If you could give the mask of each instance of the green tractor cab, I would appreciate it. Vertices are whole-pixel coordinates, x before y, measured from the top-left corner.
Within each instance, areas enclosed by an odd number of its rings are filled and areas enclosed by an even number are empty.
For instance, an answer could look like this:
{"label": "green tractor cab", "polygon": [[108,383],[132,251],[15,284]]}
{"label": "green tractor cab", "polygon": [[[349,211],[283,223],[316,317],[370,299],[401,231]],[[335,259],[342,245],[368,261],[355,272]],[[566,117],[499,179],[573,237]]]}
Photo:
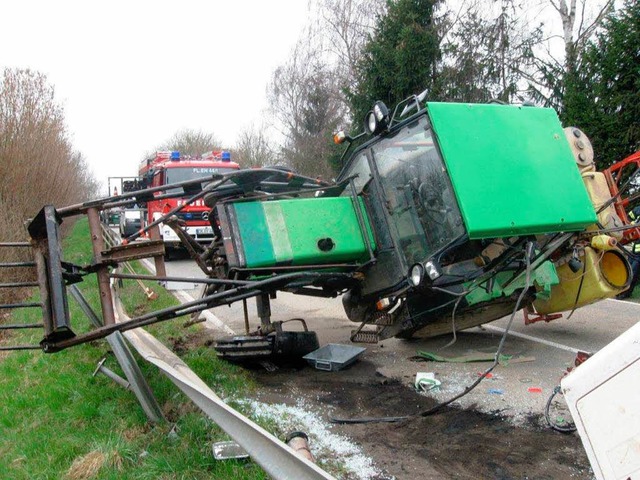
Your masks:
{"label": "green tractor cab", "polygon": [[[589,238],[582,235],[597,222],[596,212],[558,117],[552,109],[521,106],[438,103],[428,103],[410,116],[390,119],[386,107],[377,102],[367,122],[370,137],[351,152],[335,184],[304,191],[297,189],[268,196],[261,185],[247,196],[225,199],[215,205],[228,268],[227,273],[247,279],[304,270],[326,273],[324,280],[299,288],[285,288],[295,293],[326,296],[341,295],[347,317],[360,325],[352,332],[351,341],[374,342],[390,337],[433,336],[478,325],[500,318],[517,308],[532,308],[533,302],[547,303],[561,282],[556,267],[584,257]],[[598,299],[626,288],[629,264],[623,259],[617,264],[619,282],[612,292],[595,294]],[[578,299],[578,305],[594,302],[595,298]],[[574,298],[559,303],[570,309]],[[331,278],[330,272],[352,275]]]}
{"label": "green tractor cab", "polygon": [[[530,241],[536,246],[535,263],[524,307],[540,295],[547,295],[558,280],[553,263],[547,260],[558,249],[572,250],[575,242],[564,232],[579,232],[596,223],[596,214],[557,116],[552,109],[487,104],[483,105],[427,103],[425,108],[405,120],[398,122],[354,151],[337,181],[357,174],[358,195],[365,198],[377,241],[376,262],[367,268],[362,285],[344,295],[343,300],[348,317],[362,325],[387,314],[386,325],[375,327],[375,339],[418,334],[430,336],[481,324],[502,317],[513,309],[516,298],[515,291],[523,289],[524,247]],[[564,242],[552,241],[558,235],[567,237]],[[455,328],[450,314],[456,310]]]}

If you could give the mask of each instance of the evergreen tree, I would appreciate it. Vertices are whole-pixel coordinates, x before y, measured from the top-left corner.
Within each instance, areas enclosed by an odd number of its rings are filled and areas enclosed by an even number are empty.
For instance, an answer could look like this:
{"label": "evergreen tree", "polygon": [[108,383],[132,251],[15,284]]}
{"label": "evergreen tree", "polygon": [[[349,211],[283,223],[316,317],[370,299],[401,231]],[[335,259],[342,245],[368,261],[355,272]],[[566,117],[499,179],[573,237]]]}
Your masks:
{"label": "evergreen tree", "polygon": [[640,149],[640,4],[635,0],[625,0],[622,9],[608,16],[596,40],[589,45],[584,55],[582,65],[578,75],[573,107],[567,114],[566,123],[579,126],[590,136],[595,150],[599,168],[605,167]]}
{"label": "evergreen tree", "polygon": [[[526,84],[523,80],[523,73],[533,67],[533,48],[540,42],[541,31],[539,26],[532,28],[525,19],[520,18],[521,8],[515,0],[500,0],[488,5],[482,2],[467,10],[465,14],[448,21],[451,25],[443,41],[443,59],[438,80],[438,98],[444,101],[467,102],[487,102],[494,99],[507,103],[522,102]],[[447,26],[445,21],[443,27]]]}
{"label": "evergreen tree", "polygon": [[437,63],[440,57],[439,38],[434,19],[434,12],[440,0],[388,0],[387,14],[379,18],[373,34],[364,48],[363,54],[357,65],[359,84],[348,93],[355,130],[362,130],[362,122],[366,113],[376,100],[382,100],[390,108],[409,96],[434,87],[436,74]]}

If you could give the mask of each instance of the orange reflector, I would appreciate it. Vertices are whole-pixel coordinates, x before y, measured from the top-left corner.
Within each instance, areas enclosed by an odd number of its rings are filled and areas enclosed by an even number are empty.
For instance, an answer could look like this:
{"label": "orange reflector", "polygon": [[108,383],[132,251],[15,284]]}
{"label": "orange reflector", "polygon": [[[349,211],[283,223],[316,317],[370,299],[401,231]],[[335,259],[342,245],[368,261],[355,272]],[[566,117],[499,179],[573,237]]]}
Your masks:
{"label": "orange reflector", "polygon": [[390,302],[388,298],[384,298],[376,302],[376,306],[377,310],[383,310],[387,308],[390,304]]}

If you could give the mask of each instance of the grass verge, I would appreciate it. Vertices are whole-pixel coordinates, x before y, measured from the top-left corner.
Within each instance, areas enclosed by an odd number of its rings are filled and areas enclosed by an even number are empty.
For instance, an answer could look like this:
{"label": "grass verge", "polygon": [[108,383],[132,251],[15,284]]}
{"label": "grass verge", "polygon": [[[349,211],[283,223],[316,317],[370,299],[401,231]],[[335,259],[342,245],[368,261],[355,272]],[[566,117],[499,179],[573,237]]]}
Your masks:
{"label": "grass verge", "polygon": [[[96,364],[110,350],[105,340],[76,347],[54,354],[45,354],[39,351],[15,352],[0,355],[0,470],[2,478],[13,479],[265,479],[267,475],[252,462],[213,460],[210,443],[229,439],[214,423],[207,418],[154,367],[143,361],[138,362],[169,422],[158,426],[148,423],[134,395],[103,376],[92,377]],[[201,336],[198,332],[186,334],[179,319],[149,327],[149,331],[167,345],[190,345],[181,355],[184,361],[221,396],[250,392],[253,387],[251,377],[244,371],[217,359],[214,350],[191,338]],[[122,297],[128,312],[134,315],[175,304],[176,300],[157,284],[146,282],[159,296],[150,302],[135,281],[125,281]],[[89,264],[91,255],[87,221],[77,221],[64,244],[65,260],[77,264]],[[41,338],[41,331],[20,331],[0,339],[3,344],[37,343]],[[96,312],[100,312],[95,275],[91,275],[78,285]],[[89,330],[89,323],[71,297],[69,303],[73,328],[78,332]],[[11,323],[34,323],[40,321],[38,310],[21,310],[14,313]],[[108,355],[106,366],[122,375],[114,356]]]}

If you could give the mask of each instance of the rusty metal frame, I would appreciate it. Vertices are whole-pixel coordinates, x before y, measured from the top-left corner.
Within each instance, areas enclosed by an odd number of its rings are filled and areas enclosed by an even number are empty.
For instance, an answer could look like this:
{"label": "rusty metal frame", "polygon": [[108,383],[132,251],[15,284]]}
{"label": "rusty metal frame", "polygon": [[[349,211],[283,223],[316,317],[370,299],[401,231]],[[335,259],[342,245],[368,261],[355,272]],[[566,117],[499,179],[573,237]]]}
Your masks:
{"label": "rusty metal frame", "polygon": [[[628,171],[632,168],[636,171],[640,168],[640,151],[639,151],[612,165],[603,171],[613,199],[613,203],[615,210],[618,215],[627,226],[633,223],[629,218],[627,213],[627,209],[630,203],[630,199],[626,197],[622,197],[622,193],[626,186],[621,184],[623,178]],[[640,239],[640,227],[636,228],[628,228],[623,231],[623,243],[629,243]]]}
{"label": "rusty metal frame", "polygon": [[[341,277],[346,281],[353,280],[353,275],[346,273],[335,273],[301,272],[281,275],[257,281],[252,281],[176,306],[170,307],[139,316],[120,323],[105,325],[84,334],[57,341],[43,340],[42,345],[43,350],[48,353],[53,353],[77,345],[103,338],[117,331],[123,332],[182,316],[249,298],[255,297],[263,293],[281,289],[286,289],[288,285],[294,283],[298,286],[305,285],[311,285],[323,279]],[[124,275],[112,274],[113,278],[124,277]],[[184,282],[188,278],[182,278]]]}
{"label": "rusty metal frame", "polygon": [[[187,205],[222,186],[223,192],[240,190],[246,193],[253,191],[265,182],[279,192],[289,189],[290,194],[308,193],[330,185],[325,182],[275,169],[262,169],[253,171],[239,171],[140,190],[56,209],[52,206],[45,206],[28,226],[31,242],[9,242],[6,246],[32,247],[34,256],[34,262],[12,262],[5,266],[36,268],[41,298],[41,303],[10,304],[6,308],[42,307],[44,335],[39,347],[49,353],[143,326],[167,320],[282,289],[296,290],[305,287],[317,287],[329,278],[341,280],[346,284],[354,282],[358,265],[338,265],[349,273],[323,272],[294,269],[288,272],[265,272],[264,276],[255,280],[210,279],[196,280],[186,277],[167,277],[164,262],[164,245],[161,239],[158,224],[170,221],[171,217]],[[116,324],[114,314],[111,287],[113,279],[151,279],[162,281],[194,281],[220,286],[208,295],[188,303],[156,311]],[[100,222],[100,211],[150,200],[181,197],[197,192],[180,205],[117,245],[111,231]],[[102,325],[87,333],[76,335],[71,328],[66,287],[82,280],[83,276],[94,272],[97,276],[102,316]],[[88,266],[76,266],[62,261],[59,227],[64,218],[82,214],[88,217],[94,261]],[[157,276],[127,275],[110,271],[120,263],[145,258],[154,258]],[[129,241],[149,232],[150,240],[133,243]],[[183,191],[170,194],[161,192],[180,187]],[[336,265],[321,265],[318,269],[334,267]],[[16,283],[7,283],[0,286],[8,288]],[[17,346],[21,348],[38,348],[35,346]]]}
{"label": "rusty metal frame", "polygon": [[43,342],[58,341],[70,338],[75,335],[71,329],[67,296],[65,281],[62,270],[62,253],[59,228],[62,220],[53,206],[45,206],[28,226],[28,230],[32,240],[43,312],[44,337]]}

